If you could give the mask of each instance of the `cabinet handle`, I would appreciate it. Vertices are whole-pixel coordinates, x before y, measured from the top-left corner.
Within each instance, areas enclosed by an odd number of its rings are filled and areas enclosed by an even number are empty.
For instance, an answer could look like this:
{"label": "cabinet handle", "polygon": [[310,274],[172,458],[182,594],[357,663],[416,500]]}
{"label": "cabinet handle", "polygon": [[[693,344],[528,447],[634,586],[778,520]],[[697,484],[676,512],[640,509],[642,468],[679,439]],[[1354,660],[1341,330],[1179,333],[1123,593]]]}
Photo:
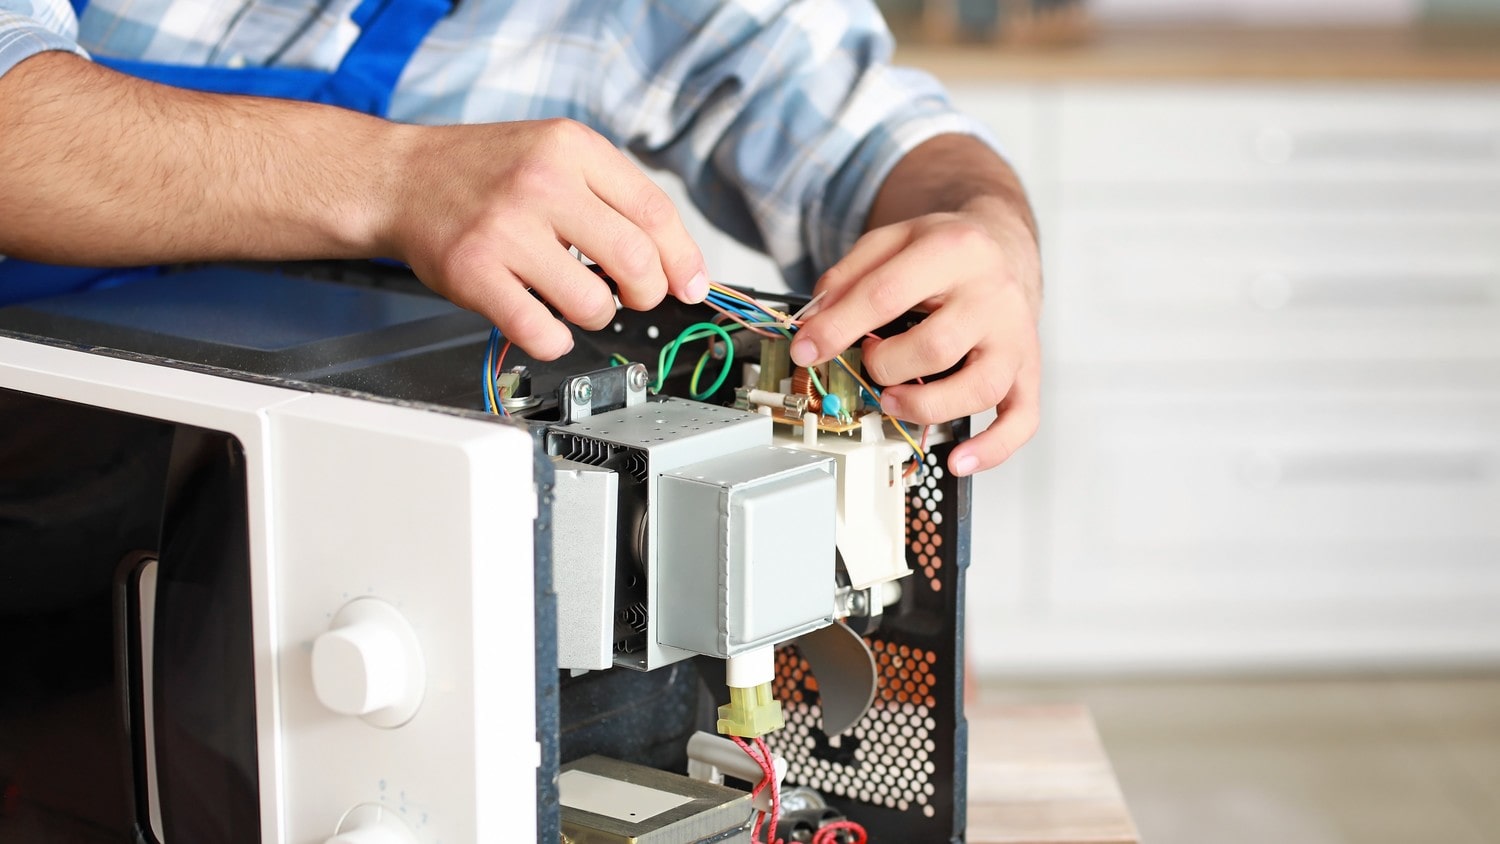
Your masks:
{"label": "cabinet handle", "polygon": [[1250,301],[1263,310],[1274,311],[1289,307],[1398,307],[1449,308],[1487,306],[1493,304],[1495,287],[1500,286],[1500,279],[1482,275],[1433,276],[1424,274],[1357,275],[1314,277],[1293,277],[1281,272],[1270,271],[1257,274],[1247,282],[1246,292]]}
{"label": "cabinet handle", "polygon": [[1484,482],[1489,476],[1489,453],[1479,450],[1452,450],[1392,449],[1363,452],[1325,451],[1290,452],[1252,451],[1241,456],[1239,470],[1242,481],[1253,489],[1268,490],[1287,486],[1310,484],[1469,484]]}
{"label": "cabinet handle", "polygon": [[1252,140],[1256,156],[1263,164],[1277,166],[1295,162],[1426,162],[1448,164],[1480,163],[1500,160],[1500,131],[1463,131],[1453,132],[1416,130],[1376,132],[1319,131],[1296,134],[1280,126],[1267,126],[1256,131]]}

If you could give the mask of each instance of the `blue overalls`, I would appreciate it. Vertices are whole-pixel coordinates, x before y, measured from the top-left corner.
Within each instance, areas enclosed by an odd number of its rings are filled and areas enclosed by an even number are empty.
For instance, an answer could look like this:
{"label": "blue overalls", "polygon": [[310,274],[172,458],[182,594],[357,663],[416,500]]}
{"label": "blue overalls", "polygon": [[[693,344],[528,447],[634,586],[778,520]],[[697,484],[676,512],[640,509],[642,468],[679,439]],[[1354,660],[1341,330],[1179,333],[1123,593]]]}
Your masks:
{"label": "blue overalls", "polygon": [[[335,72],[255,67],[235,68],[171,65],[96,57],[98,63],[124,73],[168,85],[216,93],[254,95],[329,104],[378,116],[386,115],[395,85],[415,50],[437,22],[452,8],[451,0],[362,0],[351,18],[362,30]],[[157,274],[158,268],[109,269],[65,267],[6,258],[0,261],[0,305],[124,282]],[[81,17],[88,0],[74,0],[73,6]]]}

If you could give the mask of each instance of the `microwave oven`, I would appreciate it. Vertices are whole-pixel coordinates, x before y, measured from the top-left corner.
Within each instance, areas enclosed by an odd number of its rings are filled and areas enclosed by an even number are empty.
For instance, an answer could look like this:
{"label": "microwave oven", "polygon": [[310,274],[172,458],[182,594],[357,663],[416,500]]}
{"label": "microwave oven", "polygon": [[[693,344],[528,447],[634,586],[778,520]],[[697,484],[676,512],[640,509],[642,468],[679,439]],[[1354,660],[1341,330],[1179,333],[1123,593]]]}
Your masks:
{"label": "microwave oven", "polygon": [[[780,785],[780,834],[786,841],[960,842],[965,831],[964,587],[969,535],[969,483],[941,468],[967,423],[906,432],[874,413],[848,413],[875,397],[834,370],[810,385],[760,332],[699,329],[714,313],[671,301],[648,313],[622,311],[609,329],[575,333],[575,350],[550,363],[510,350],[508,370],[495,361],[499,339],[483,319],[429,294],[405,271],[373,264],[177,268],[146,280],[0,308],[0,811],[0,841],[186,844],[457,844],[530,841],[748,842],[766,803],[753,773],[723,760],[715,727],[751,685],[773,693],[757,711]],[[772,310],[796,311],[807,299],[775,293]]]}

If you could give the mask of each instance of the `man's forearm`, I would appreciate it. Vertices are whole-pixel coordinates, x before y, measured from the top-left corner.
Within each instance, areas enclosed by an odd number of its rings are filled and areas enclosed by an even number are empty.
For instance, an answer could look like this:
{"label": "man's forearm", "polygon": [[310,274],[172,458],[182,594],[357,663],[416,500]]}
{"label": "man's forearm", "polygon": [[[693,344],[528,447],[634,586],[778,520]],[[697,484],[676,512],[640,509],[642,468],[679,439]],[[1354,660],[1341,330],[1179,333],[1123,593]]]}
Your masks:
{"label": "man's forearm", "polygon": [[110,71],[67,53],[44,53],[27,60],[0,79],[0,147],[6,154],[0,169],[0,254],[47,262],[105,266],[194,260],[366,257],[382,253],[381,233],[389,229],[389,198],[396,175],[399,126],[332,107],[265,99],[208,95],[149,83]]}
{"label": "man's forearm", "polygon": [[965,213],[984,220],[993,237],[1029,266],[1017,277],[1027,288],[1027,296],[1035,312],[1040,310],[1041,294],[1040,273],[1036,265],[1037,226],[1021,183],[1013,169],[987,146],[973,137],[962,135],[940,135],[916,147],[893,168],[878,193],[866,223],[866,231],[928,214],[943,213]]}

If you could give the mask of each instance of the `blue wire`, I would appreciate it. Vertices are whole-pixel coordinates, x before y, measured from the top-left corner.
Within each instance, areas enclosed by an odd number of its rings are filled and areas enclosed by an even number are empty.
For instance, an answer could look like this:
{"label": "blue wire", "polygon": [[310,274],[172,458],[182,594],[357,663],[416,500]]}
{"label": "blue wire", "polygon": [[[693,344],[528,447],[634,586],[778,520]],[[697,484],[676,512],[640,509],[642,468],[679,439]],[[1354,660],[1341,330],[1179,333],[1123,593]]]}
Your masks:
{"label": "blue wire", "polygon": [[498,333],[498,329],[492,328],[487,344],[486,351],[482,364],[483,368],[482,391],[486,412],[495,413],[495,408],[490,399],[490,387],[493,376],[493,363]]}
{"label": "blue wire", "polygon": [[487,413],[496,413],[503,417],[509,417],[510,413],[503,405],[497,406],[491,401],[490,395],[493,390],[498,397],[498,385],[494,384],[495,375],[494,370],[501,335],[499,330],[496,326],[491,331],[486,350],[484,365],[483,396]]}

